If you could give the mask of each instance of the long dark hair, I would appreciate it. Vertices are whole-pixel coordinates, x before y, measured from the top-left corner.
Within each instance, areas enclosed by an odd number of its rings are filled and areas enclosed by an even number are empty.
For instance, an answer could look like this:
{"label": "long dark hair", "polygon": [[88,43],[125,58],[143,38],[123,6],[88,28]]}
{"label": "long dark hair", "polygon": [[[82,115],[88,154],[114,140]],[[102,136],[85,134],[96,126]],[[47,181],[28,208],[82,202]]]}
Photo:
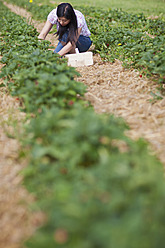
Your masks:
{"label": "long dark hair", "polygon": [[57,6],[57,17],[64,17],[68,20],[70,20],[69,24],[65,26],[61,26],[60,22],[59,25],[59,29],[56,34],[60,37],[58,38],[61,39],[63,35],[67,30],[69,31],[67,41],[68,43],[69,41],[73,44],[75,44],[77,40],[76,39],[78,30],[77,19],[77,18],[74,11],[73,7],[68,3],[62,3]]}

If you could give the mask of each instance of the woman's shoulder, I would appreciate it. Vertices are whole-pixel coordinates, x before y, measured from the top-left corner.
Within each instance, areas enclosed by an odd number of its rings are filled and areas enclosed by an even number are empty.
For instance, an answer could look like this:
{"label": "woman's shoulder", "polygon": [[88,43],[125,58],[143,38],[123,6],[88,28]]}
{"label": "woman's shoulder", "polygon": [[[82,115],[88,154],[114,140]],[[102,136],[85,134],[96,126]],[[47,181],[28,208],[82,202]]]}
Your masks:
{"label": "woman's shoulder", "polygon": [[81,16],[83,16],[82,12],[81,12],[78,10],[74,9],[76,15]]}
{"label": "woman's shoulder", "polygon": [[52,10],[49,14],[47,19],[53,24],[57,24],[57,8],[56,8]]}
{"label": "woman's shoulder", "polygon": [[50,14],[54,15],[52,14],[57,15],[57,8],[54,9],[48,14],[52,13]]}
{"label": "woman's shoulder", "polygon": [[74,9],[75,13],[77,17],[77,20],[80,21],[84,21],[85,19],[84,15],[78,10]]}

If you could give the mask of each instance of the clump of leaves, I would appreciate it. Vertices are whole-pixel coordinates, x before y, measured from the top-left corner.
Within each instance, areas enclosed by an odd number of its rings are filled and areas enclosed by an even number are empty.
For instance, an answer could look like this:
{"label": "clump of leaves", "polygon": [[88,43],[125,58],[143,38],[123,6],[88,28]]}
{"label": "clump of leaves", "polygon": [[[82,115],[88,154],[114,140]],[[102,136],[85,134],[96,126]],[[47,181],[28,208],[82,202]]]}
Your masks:
{"label": "clump of leaves", "polygon": [[158,246],[163,248],[165,215],[162,206],[165,206],[164,194],[165,190],[165,184],[163,174],[163,169],[159,162],[152,156],[148,154],[147,146],[143,140],[135,142],[128,139],[123,133],[126,127],[122,120],[116,119],[112,116],[102,115],[96,115],[92,109],[84,109],[80,105],[76,105],[73,109],[68,112],[55,108],[43,111],[41,115],[32,120],[28,128],[25,145],[28,149],[30,160],[29,166],[23,172],[26,185],[31,192],[35,193],[38,205],[41,210],[47,213],[47,220],[45,224],[26,244],[29,248],[43,247],[49,243],[49,247],[100,247],[107,248],[111,247],[128,248],[136,248],[139,243],[146,248],[154,248]]}
{"label": "clump of leaves", "polygon": [[[41,50],[35,50],[32,54],[28,55],[24,55],[20,56],[16,64],[18,65],[20,60],[22,59],[26,60],[26,63],[21,63],[23,68],[16,71],[14,77],[13,75],[14,83],[9,83],[9,88],[13,96],[17,96],[24,101],[24,110],[31,112],[36,112],[44,106],[50,107],[54,105],[68,108],[72,105],[71,102],[79,101],[83,102],[80,98],[85,94],[86,88],[81,82],[77,82],[72,78],[77,74],[74,68],[68,67],[65,60],[61,60],[50,51],[44,54]],[[27,70],[23,67],[29,62]]]}
{"label": "clump of leaves", "polygon": [[[81,83],[74,80],[75,75],[78,75],[75,69],[67,66],[67,62],[65,59],[61,59],[58,55],[48,50],[50,43],[49,41],[38,41],[36,30],[29,25],[20,17],[14,18],[14,13],[7,12],[4,21],[4,29],[1,36],[2,42],[1,51],[3,55],[1,62],[5,64],[0,75],[1,78],[6,78],[6,82],[12,95],[18,97],[22,103],[22,107],[25,111],[34,113],[41,112],[43,107],[45,106],[49,108],[54,105],[65,108],[71,108],[74,102],[78,101],[85,105],[87,103],[81,99],[87,88]],[[5,48],[4,50],[3,44],[5,44]]]}

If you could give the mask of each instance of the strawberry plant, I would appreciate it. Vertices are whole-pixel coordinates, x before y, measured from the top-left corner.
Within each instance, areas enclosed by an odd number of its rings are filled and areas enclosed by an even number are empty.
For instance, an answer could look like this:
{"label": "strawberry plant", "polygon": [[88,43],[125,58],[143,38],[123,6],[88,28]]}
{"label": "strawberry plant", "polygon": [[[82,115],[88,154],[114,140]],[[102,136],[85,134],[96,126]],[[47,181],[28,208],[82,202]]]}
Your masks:
{"label": "strawberry plant", "polygon": [[79,101],[84,102],[76,95],[82,96],[85,92],[86,87],[81,83],[74,81],[73,78],[75,74],[75,70],[72,68],[69,69],[67,65],[64,61],[60,61],[60,64],[58,64],[56,56],[51,52],[49,53],[43,54],[38,50],[31,54],[27,60],[31,58],[31,66],[26,69],[22,69],[13,76],[15,83],[10,83],[9,87],[11,90],[11,94],[23,99],[25,103],[25,107],[26,111],[31,112],[37,112],[40,107],[40,109],[45,105],[48,107],[55,105],[68,108],[70,107],[69,103],[72,99],[72,101]]}
{"label": "strawberry plant", "polygon": [[[165,218],[165,185],[163,167],[155,157],[149,154],[147,145],[143,140],[133,141],[126,137],[124,133],[128,128],[124,121],[111,115],[97,115],[91,107],[82,100],[86,88],[81,84],[74,81],[75,69],[67,66],[65,61],[48,50],[49,42],[39,42],[36,38],[36,30],[19,17],[7,10],[0,1],[1,21],[1,41],[0,48],[2,56],[2,62],[6,64],[3,68],[1,74],[10,90],[11,94],[15,96],[17,100],[23,100],[23,109],[34,115],[26,115],[29,119],[20,138],[21,145],[20,156],[25,157],[29,164],[21,173],[24,177],[24,184],[35,197],[35,202],[31,207],[33,211],[42,210],[46,216],[45,223],[26,243],[26,247],[33,248],[57,247],[74,248],[135,248],[139,247],[146,248],[164,248]],[[86,13],[94,17],[99,21],[97,26],[91,21],[92,32],[96,34],[102,41],[97,49],[108,59],[112,56],[121,58],[136,66],[138,60],[139,66],[147,66],[143,62],[153,61],[157,63],[157,67],[150,66],[150,70],[155,70],[159,68],[159,74],[163,75],[163,48],[162,44],[164,40],[162,36],[154,40],[139,30],[146,21],[143,15],[135,15],[133,19],[136,24],[137,30],[128,29],[134,25],[130,20],[133,16],[121,11],[111,11],[105,12],[86,9]],[[117,28],[120,17],[123,23]],[[95,47],[100,41],[95,38]],[[105,37],[100,33],[103,29]]]}
{"label": "strawberry plant", "polygon": [[[164,199],[165,185],[163,174],[163,169],[156,159],[149,155],[147,149],[146,144],[141,140],[134,142],[125,137],[123,133],[126,127],[122,120],[116,119],[112,116],[104,115],[96,115],[92,109],[84,109],[80,105],[76,105],[73,109],[68,112],[55,108],[49,110],[44,110],[41,115],[31,121],[27,128],[27,135],[24,136],[24,145],[28,147],[28,151],[30,159],[30,164],[23,172],[25,180],[25,184],[30,191],[34,193],[41,210],[47,213],[47,220],[34,236],[26,242],[26,246],[30,248],[41,248],[48,244],[50,248],[57,247],[84,247],[98,247],[109,248],[114,247],[123,248],[137,248],[137,244],[141,243],[141,247],[150,248],[163,247],[164,233],[164,225],[165,215],[162,207],[165,203]],[[121,153],[119,144],[123,142],[125,148]]]}
{"label": "strawberry plant", "polygon": [[[73,79],[77,73],[74,68],[68,67],[65,59],[60,59],[59,56],[46,49],[50,48],[50,42],[46,41],[38,42],[37,35],[37,31],[29,25],[20,17],[13,18],[16,15],[7,13],[5,19],[3,19],[5,27],[1,34],[2,35],[1,40],[2,41],[1,50],[2,57],[1,62],[5,64],[0,75],[1,78],[6,78],[10,91],[13,96],[18,96],[23,103],[22,108],[29,112],[40,112],[43,106],[51,107],[53,104],[65,108],[71,108],[72,106],[71,102],[80,101],[83,105],[83,100],[81,98],[85,92],[86,87],[82,83],[76,82]],[[9,81],[13,79],[15,83]],[[5,49],[3,45],[3,44],[5,44]]]}

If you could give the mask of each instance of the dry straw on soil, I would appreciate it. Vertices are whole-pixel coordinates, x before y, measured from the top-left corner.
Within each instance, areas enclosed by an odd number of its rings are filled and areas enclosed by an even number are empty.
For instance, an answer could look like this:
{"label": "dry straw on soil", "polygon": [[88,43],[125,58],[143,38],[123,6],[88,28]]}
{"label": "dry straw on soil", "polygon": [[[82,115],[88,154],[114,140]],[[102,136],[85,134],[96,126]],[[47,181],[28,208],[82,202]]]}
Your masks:
{"label": "dry straw on soil", "polygon": [[126,133],[132,138],[137,139],[143,136],[151,145],[152,150],[159,158],[165,164],[165,116],[165,98],[156,102],[152,102],[153,99],[150,93],[157,91],[157,84],[146,78],[140,78],[138,72],[134,70],[127,70],[122,67],[122,63],[117,60],[114,64],[107,63],[103,63],[98,56],[95,56],[95,61],[94,65],[87,68],[80,67],[78,70],[83,77],[77,79],[83,82],[88,86],[88,91],[86,94],[86,98],[91,101],[97,113],[101,113],[106,112],[115,114],[116,116],[123,117],[129,125],[131,130]]}
{"label": "dry straw on soil", "polygon": [[[17,140],[11,137],[14,133],[12,125],[15,121],[20,129],[21,127],[20,122],[23,122],[25,115],[19,111],[19,102],[16,98],[12,98],[8,93],[7,89],[4,87],[0,89],[0,228],[1,232],[0,239],[0,248],[22,248],[22,241],[28,237],[33,233],[43,220],[44,217],[42,213],[38,212],[32,215],[28,209],[28,203],[33,201],[33,197],[28,193],[22,185],[22,178],[19,173],[24,166],[23,161],[22,164],[18,158],[19,144]],[[1,79],[0,84],[4,82]]]}

